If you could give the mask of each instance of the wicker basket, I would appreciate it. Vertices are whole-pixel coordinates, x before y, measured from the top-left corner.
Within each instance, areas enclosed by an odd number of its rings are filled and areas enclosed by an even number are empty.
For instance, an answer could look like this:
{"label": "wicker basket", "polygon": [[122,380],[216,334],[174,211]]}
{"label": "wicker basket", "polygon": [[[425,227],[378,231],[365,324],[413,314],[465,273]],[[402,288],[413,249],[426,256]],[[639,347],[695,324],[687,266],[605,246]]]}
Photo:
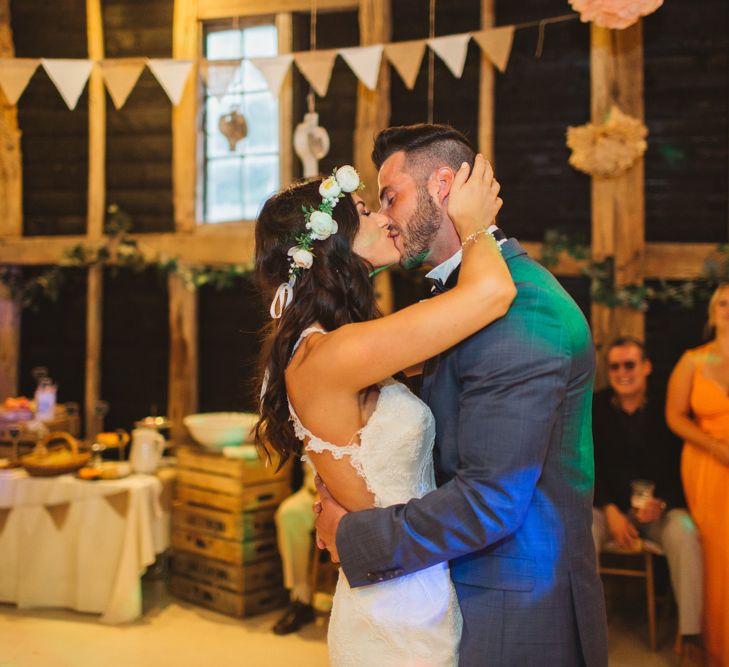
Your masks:
{"label": "wicker basket", "polygon": [[[86,465],[92,456],[89,452],[79,452],[77,439],[65,432],[53,432],[46,436],[38,442],[32,453],[24,456],[20,460],[22,465],[31,476],[48,477],[71,473]],[[53,463],[53,453],[64,449],[69,449],[72,455],[61,463]],[[64,441],[64,445],[48,447],[49,443],[60,440]]]}

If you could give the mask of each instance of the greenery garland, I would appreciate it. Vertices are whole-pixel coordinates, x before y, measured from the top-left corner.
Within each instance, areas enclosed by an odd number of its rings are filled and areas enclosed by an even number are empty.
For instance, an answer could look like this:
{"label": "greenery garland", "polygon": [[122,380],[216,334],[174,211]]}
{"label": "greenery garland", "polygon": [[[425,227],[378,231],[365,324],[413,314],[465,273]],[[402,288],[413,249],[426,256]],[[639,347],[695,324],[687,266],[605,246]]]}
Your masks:
{"label": "greenery garland", "polygon": [[[219,289],[232,287],[237,279],[249,275],[253,267],[249,264],[218,266],[191,266],[180,262],[178,258],[168,258],[161,255],[151,256],[145,253],[138,241],[130,237],[131,217],[113,203],[108,208],[105,228],[106,240],[99,246],[78,244],[65,251],[61,263],[46,270],[34,277],[23,279],[20,267],[12,265],[0,266],[0,279],[10,287],[12,293],[25,308],[37,309],[41,299],[58,300],[62,286],[68,278],[67,268],[88,268],[94,266],[109,266],[113,276],[122,268],[138,272],[154,266],[160,275],[179,274],[189,289],[195,289],[207,284]],[[547,269],[556,266],[563,252],[582,263],[581,273],[590,280],[590,293],[592,301],[612,308],[623,307],[646,312],[651,301],[675,303],[685,308],[692,308],[697,301],[706,301],[717,284],[729,281],[729,244],[719,244],[715,253],[706,258],[700,278],[669,283],[662,279],[657,286],[641,285],[615,285],[613,256],[600,261],[591,259],[589,247],[584,240],[558,230],[549,230],[545,233],[540,261]]]}
{"label": "greenery garland", "polygon": [[14,297],[18,299],[24,308],[36,310],[43,297],[56,303],[62,287],[68,279],[68,268],[89,268],[93,266],[109,267],[114,277],[120,269],[131,269],[135,274],[154,266],[160,275],[179,274],[189,289],[195,289],[208,284],[220,289],[231,287],[237,278],[249,275],[253,265],[243,264],[220,266],[198,266],[181,263],[179,259],[145,253],[143,246],[129,235],[132,226],[130,216],[113,203],[107,209],[107,217],[104,232],[107,238],[100,245],[94,246],[80,243],[66,249],[59,265],[53,266],[33,277],[23,279],[20,267],[13,265],[0,266],[0,280],[8,285]]}
{"label": "greenery garland", "polygon": [[556,230],[548,230],[545,235],[542,247],[541,263],[548,268],[556,265],[561,254],[565,253],[577,260],[584,262],[580,272],[590,280],[590,293],[592,301],[612,308],[623,307],[646,312],[651,301],[676,304],[689,310],[699,301],[707,301],[713,290],[721,283],[729,282],[729,246],[725,244],[717,245],[716,254],[709,255],[704,261],[701,275],[695,279],[670,282],[659,280],[657,287],[644,284],[615,285],[614,259],[611,255],[600,261],[591,259],[589,247],[582,241]]}

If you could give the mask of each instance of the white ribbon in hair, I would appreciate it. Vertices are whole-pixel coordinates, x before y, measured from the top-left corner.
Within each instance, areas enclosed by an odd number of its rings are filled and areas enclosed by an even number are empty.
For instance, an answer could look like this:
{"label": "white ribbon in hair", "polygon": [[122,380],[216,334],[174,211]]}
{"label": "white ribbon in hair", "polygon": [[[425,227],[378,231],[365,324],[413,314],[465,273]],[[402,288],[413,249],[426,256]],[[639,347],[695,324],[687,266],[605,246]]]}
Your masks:
{"label": "white ribbon in hair", "polygon": [[280,284],[274,296],[270,309],[270,314],[273,319],[280,319],[285,309],[293,300],[293,287],[296,280],[296,276],[292,275],[288,282]]}

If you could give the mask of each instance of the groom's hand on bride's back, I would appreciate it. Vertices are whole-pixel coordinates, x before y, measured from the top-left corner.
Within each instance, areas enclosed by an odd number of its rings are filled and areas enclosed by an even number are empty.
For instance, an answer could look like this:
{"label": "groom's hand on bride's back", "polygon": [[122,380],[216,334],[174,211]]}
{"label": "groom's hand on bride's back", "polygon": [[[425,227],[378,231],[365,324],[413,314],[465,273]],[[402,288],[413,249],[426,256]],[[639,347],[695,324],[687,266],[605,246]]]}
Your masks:
{"label": "groom's hand on bride's back", "polygon": [[341,519],[347,512],[333,497],[319,476],[317,474],[315,481],[319,496],[319,500],[314,503],[314,510],[317,516],[315,524],[317,546],[321,549],[328,548],[333,562],[338,563],[339,557],[336,545],[336,535],[338,526]]}

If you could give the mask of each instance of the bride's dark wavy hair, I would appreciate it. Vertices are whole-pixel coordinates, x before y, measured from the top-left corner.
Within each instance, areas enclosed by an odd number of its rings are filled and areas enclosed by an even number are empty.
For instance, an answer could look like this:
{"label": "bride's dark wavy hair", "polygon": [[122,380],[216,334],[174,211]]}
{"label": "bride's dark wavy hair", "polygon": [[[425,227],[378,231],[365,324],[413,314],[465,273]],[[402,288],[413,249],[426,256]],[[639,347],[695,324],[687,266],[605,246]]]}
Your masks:
{"label": "bride's dark wavy hair", "polygon": [[[263,343],[259,361],[259,376],[257,387],[262,388],[267,373],[267,385],[258,397],[259,420],[255,429],[255,443],[269,459],[272,451],[279,455],[279,468],[293,455],[300,456],[302,443],[297,439],[290,417],[284,374],[296,341],[304,329],[317,323],[330,332],[346,324],[370,320],[379,316],[373,285],[369,275],[373,267],[351,249],[359,227],[359,215],[351,195],[346,195],[337,202],[333,215],[339,230],[326,240],[314,242],[313,253],[315,258],[310,269],[302,271],[293,288],[294,298],[278,320],[273,320],[262,329]],[[262,209],[255,226],[255,277],[265,305],[269,306],[279,285],[288,280],[289,262],[288,251],[295,243],[295,237],[305,231],[304,207],[317,209],[322,199],[319,190],[322,177],[298,181],[270,198]]]}

